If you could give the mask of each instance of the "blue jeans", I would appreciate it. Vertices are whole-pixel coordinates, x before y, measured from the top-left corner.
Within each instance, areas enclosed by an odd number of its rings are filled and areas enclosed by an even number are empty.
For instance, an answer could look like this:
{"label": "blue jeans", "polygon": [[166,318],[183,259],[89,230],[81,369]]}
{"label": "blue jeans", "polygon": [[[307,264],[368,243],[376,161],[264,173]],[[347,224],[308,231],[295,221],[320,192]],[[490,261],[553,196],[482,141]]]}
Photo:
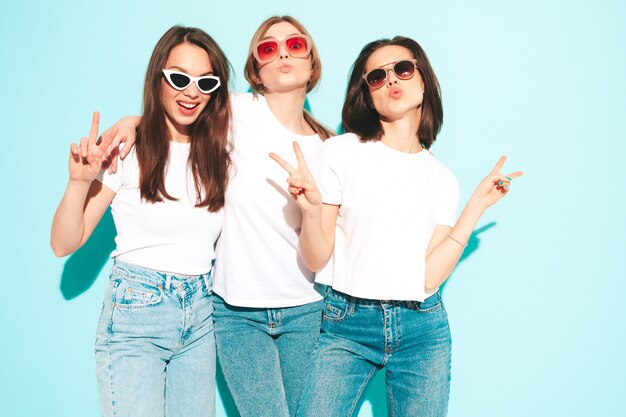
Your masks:
{"label": "blue jeans", "polygon": [[300,306],[284,308],[250,308],[230,306],[221,297],[214,295],[215,313],[215,331],[218,359],[223,373],[238,410],[242,417],[286,417],[295,415],[296,410],[311,356],[320,333],[321,315],[323,301],[318,301]]}
{"label": "blue jeans", "polygon": [[447,411],[450,381],[451,340],[447,317],[439,294],[434,294],[423,302],[374,300],[360,299],[340,293],[329,288],[323,314],[322,333],[313,357],[297,413],[299,417],[318,416],[322,417],[335,416],[348,417],[358,414],[362,398],[374,376],[379,370],[385,368],[389,416],[434,417],[446,416]]}
{"label": "blue jeans", "polygon": [[206,274],[194,276],[168,274],[121,262],[115,261],[110,276],[97,333],[95,350],[101,409],[104,416],[127,417],[200,417],[211,417],[215,415],[215,346],[212,317],[213,311],[210,276]]}

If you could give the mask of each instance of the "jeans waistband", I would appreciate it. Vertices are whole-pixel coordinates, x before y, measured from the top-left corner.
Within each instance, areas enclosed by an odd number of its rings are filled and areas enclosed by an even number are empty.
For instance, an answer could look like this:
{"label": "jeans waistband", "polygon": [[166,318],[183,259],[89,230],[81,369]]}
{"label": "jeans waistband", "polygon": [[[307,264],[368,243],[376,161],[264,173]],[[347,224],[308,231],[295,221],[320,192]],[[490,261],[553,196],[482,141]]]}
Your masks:
{"label": "jeans waistband", "polygon": [[[410,307],[408,308],[420,307],[423,302],[408,300],[387,300],[369,299],[352,296],[333,289],[332,287],[328,287],[327,294],[331,294],[334,297],[342,300],[348,303],[352,303],[356,305],[371,306],[376,306],[381,307],[384,305],[391,306],[396,305]],[[437,297],[440,298],[440,292],[435,292],[427,300],[433,297]]]}
{"label": "jeans waistband", "polygon": [[144,281],[145,282],[164,286],[166,290],[169,290],[170,286],[185,283],[191,284],[199,280],[203,280],[208,290],[212,289],[210,279],[211,277],[210,272],[204,274],[198,275],[175,274],[151,269],[137,265],[128,263],[114,259],[111,276],[119,276],[131,279]]}

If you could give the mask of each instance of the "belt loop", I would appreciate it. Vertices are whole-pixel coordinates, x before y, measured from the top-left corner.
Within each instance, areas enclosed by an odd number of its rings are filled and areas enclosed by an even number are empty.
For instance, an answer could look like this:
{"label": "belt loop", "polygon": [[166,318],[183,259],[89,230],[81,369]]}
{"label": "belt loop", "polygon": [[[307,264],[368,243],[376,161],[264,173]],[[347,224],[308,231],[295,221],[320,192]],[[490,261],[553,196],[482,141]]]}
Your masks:
{"label": "belt loop", "polygon": [[166,274],[166,277],[165,290],[168,291],[170,290],[171,282],[171,276],[170,274]]}
{"label": "belt loop", "polygon": [[203,274],[203,278],[207,293],[210,294],[211,292],[211,288],[209,284],[209,274],[207,273],[208,274]]}

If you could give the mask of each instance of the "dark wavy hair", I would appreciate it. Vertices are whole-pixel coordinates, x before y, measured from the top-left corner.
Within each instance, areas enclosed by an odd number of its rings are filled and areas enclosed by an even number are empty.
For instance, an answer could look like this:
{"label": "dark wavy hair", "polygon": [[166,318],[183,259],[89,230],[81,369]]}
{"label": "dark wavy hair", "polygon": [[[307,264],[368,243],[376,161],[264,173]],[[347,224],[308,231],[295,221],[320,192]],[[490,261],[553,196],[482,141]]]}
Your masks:
{"label": "dark wavy hair", "polygon": [[409,50],[417,61],[416,67],[420,74],[424,83],[424,96],[422,106],[421,120],[416,135],[424,148],[429,149],[440,130],[443,122],[443,113],[440,88],[438,81],[424,51],[417,42],[409,38],[401,36],[397,36],[391,39],[381,39],[368,43],[361,51],[353,65],[348,85],[346,97],[342,111],[342,124],[344,132],[351,132],[356,134],[364,141],[380,140],[384,132],[378,112],[374,108],[367,83],[362,78],[365,72],[366,62],[373,53],[380,48],[392,45],[401,46]]}
{"label": "dark wavy hair", "polygon": [[173,48],[183,43],[188,43],[199,47],[206,51],[210,59],[214,75],[220,78],[221,86],[211,94],[210,100],[191,127],[190,134],[190,150],[189,161],[194,179],[197,198],[196,207],[208,207],[208,211],[215,212],[224,206],[224,196],[227,184],[230,159],[227,148],[228,134],[231,122],[231,114],[228,88],[231,66],[225,55],[215,41],[205,32],[197,28],[174,26],[167,31],[158,42],[151,56],[146,75],[143,100],[143,115],[138,130],[136,148],[140,171],[140,179],[139,186],[142,198],[150,202],[160,202],[164,199],[177,200],[166,191],[164,180],[169,153],[169,143],[170,135],[166,123],[166,114],[161,100],[162,71]]}

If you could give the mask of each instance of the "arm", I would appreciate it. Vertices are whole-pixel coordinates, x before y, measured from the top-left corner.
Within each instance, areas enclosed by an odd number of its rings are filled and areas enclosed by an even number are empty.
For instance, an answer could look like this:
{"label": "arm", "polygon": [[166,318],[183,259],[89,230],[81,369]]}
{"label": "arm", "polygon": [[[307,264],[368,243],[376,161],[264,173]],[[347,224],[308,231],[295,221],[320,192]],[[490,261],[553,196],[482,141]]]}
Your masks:
{"label": "arm", "polygon": [[502,156],[491,171],[477,187],[466,205],[453,228],[437,225],[428,247],[426,259],[425,288],[426,292],[432,293],[448,278],[461,256],[468,240],[477,223],[486,210],[505,196],[508,192],[511,180],[524,174],[518,171],[505,176],[500,171],[507,157]]}
{"label": "arm", "polygon": [[321,207],[317,206],[310,210],[303,210],[303,220],[299,242],[299,252],[307,268],[313,272],[317,272],[324,267],[328,261],[333,251],[337,218],[340,206],[325,204],[321,204]]}
{"label": "arm", "polygon": [[[105,155],[108,159],[108,169],[109,173],[116,173],[118,162],[118,157],[124,159],[130,151],[134,145],[136,140],[136,130],[141,121],[141,116],[128,116],[121,119],[103,133],[103,137],[107,136],[116,128],[116,132],[111,143],[106,149]],[[124,143],[124,147],[120,150],[121,143]]]}
{"label": "arm", "polygon": [[116,193],[94,180],[104,163],[104,152],[117,132],[116,128],[112,129],[99,144],[96,144],[99,120],[99,114],[94,112],[89,138],[82,138],[79,146],[72,144],[70,149],[69,166],[70,178],[64,195],[58,207],[53,220],[51,232],[51,246],[56,256],[65,256],[75,251],[88,239]]}
{"label": "arm", "polygon": [[298,144],[294,142],[294,149],[298,163],[298,167],[294,168],[284,160],[274,153],[269,156],[289,173],[288,181],[289,185],[288,190],[302,210],[303,221],[299,238],[299,249],[300,255],[308,269],[315,272],[321,269],[328,261],[332,253],[334,246],[335,229],[339,206],[335,205],[323,204],[321,194],[307,166]]}

